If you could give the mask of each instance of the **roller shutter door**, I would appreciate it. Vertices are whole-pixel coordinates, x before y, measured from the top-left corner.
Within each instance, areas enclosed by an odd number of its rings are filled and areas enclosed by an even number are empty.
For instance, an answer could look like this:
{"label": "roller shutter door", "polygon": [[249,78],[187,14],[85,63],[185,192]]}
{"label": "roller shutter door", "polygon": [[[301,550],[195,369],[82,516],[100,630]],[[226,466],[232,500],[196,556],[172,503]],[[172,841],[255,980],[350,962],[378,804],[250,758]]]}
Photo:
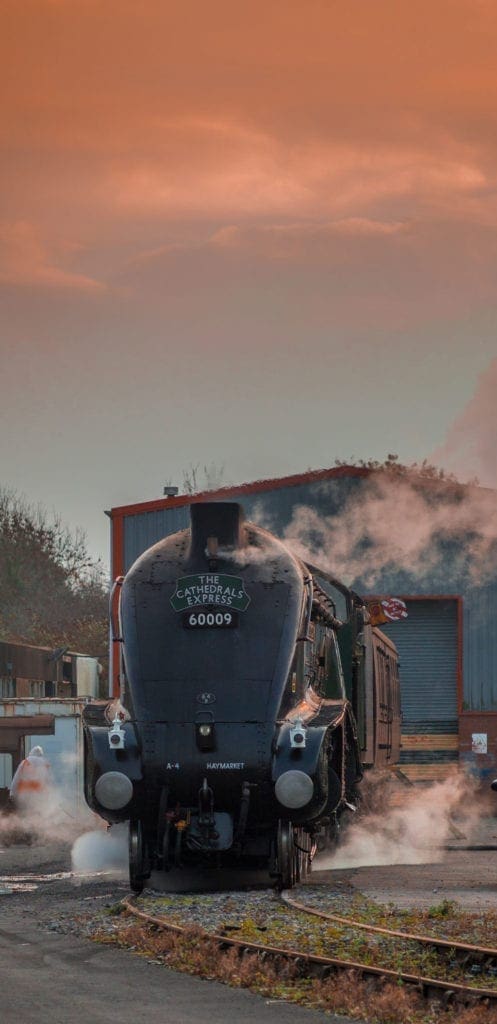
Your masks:
{"label": "roller shutter door", "polygon": [[452,599],[423,599],[412,601],[407,600],[408,620],[381,627],[395,642],[399,652],[402,708],[403,716],[402,733],[401,766],[413,778],[426,779],[443,777],[458,758],[458,719],[457,696],[458,646],[458,603]]}

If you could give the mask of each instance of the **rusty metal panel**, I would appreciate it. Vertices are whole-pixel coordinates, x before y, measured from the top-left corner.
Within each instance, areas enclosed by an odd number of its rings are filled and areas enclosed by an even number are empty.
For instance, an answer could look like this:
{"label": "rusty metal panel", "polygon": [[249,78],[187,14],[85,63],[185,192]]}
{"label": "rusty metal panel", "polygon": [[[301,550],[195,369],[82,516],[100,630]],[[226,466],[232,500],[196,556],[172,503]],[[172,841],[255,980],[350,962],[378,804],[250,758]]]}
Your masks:
{"label": "rusty metal panel", "polygon": [[89,701],[85,699],[42,698],[38,700],[21,700],[14,699],[0,702],[0,721],[17,716],[77,716],[81,715],[82,709]]}
{"label": "rusty metal panel", "polygon": [[25,645],[0,642],[0,675],[7,677],[17,677],[22,679],[49,680],[56,678],[56,664],[52,657],[53,653],[51,649]]}
{"label": "rusty metal panel", "polygon": [[0,730],[21,730],[26,733],[30,733],[36,731],[40,733],[44,732],[53,733],[54,729],[55,715],[41,714],[39,715],[24,715],[0,716]]}
{"label": "rusty metal panel", "polygon": [[[73,698],[78,694],[96,695],[98,688],[98,659],[70,652],[65,653],[63,647],[55,651],[49,648],[0,641],[0,699],[9,699],[13,696],[24,699],[49,697],[59,687],[60,696],[64,696],[66,691]],[[84,675],[79,686],[79,672]]]}

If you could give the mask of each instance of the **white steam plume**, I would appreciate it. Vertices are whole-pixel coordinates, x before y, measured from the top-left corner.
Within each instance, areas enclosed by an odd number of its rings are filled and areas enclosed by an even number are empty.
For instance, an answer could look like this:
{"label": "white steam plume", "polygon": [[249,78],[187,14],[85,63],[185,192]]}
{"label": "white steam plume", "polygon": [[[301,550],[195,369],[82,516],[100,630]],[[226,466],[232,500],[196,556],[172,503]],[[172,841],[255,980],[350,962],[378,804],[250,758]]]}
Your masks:
{"label": "white steam plume", "polygon": [[[426,786],[391,788],[390,794],[386,793],[381,775],[369,782],[369,795],[379,810],[361,815],[350,824],[341,843],[333,853],[321,853],[316,859],[316,869],[337,869],[370,865],[417,864],[441,861],[444,857],[444,847],[448,840],[462,834],[468,839],[482,812],[475,799],[475,784],[462,774],[455,774],[444,781]],[[451,819],[455,813],[457,828]]]}
{"label": "white steam plume", "polygon": [[122,878],[127,875],[128,863],[128,823],[120,825],[115,825],[108,831],[104,827],[98,830],[93,830],[78,837],[75,842],[72,849],[72,863],[73,871],[78,874],[87,875],[103,872],[117,878]]}
{"label": "white steam plume", "polygon": [[490,364],[486,371],[480,375],[474,395],[449,429],[445,443],[432,454],[433,461],[444,466],[464,479],[477,477],[483,485],[497,488],[497,357]]}
{"label": "white steam plume", "polygon": [[83,804],[76,805],[74,801],[68,798],[64,790],[54,785],[42,793],[37,793],[35,798],[21,809],[10,813],[0,814],[0,844],[6,846],[13,845],[17,842],[44,843],[72,843],[76,837],[86,830],[95,827],[96,816]]}
{"label": "white steam plume", "polygon": [[432,578],[438,572],[446,593],[452,582],[466,576],[470,584],[482,585],[494,578],[497,570],[497,492],[474,486],[464,486],[379,471],[362,480],[337,514],[324,515],[306,506],[298,506],[285,533],[285,538],[296,554],[321,566],[349,584],[356,580],[370,590],[377,585],[383,572],[412,574],[419,580]]}
{"label": "white steam plume", "polygon": [[103,872],[117,878],[126,876],[128,863],[128,825],[115,825],[108,832],[106,823],[85,806],[76,806],[56,787],[51,787],[49,792],[36,795],[36,801],[20,810],[9,813],[0,814],[0,848],[26,844],[33,847],[46,845],[60,846],[62,852],[65,845],[71,844],[72,869],[76,874],[89,875]]}

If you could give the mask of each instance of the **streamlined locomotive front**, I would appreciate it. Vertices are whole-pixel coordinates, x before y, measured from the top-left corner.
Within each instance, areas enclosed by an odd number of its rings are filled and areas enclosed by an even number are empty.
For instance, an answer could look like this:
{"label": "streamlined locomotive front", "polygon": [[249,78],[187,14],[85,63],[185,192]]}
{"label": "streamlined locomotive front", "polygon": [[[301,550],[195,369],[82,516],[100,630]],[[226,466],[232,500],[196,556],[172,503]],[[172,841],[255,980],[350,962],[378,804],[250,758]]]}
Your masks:
{"label": "streamlined locomotive front", "polygon": [[244,521],[240,506],[233,503],[198,503],[191,506],[191,529],[166,538],[140,557],[123,580],[121,599],[123,666],[121,700],[113,707],[113,723],[86,720],[86,786],[89,805],[109,821],[130,820],[130,871],[132,887],[140,890],[152,866],[165,868],[201,857],[214,862],[240,856],[269,864],[284,884],[290,884],[310,854],[312,834],[320,817],[343,797],[343,785],[333,768],[332,731],[354,743],[353,722],[343,689],[324,711],[322,696],[312,686],[312,662],[308,660],[313,602],[312,578],[305,566],[268,532]]}

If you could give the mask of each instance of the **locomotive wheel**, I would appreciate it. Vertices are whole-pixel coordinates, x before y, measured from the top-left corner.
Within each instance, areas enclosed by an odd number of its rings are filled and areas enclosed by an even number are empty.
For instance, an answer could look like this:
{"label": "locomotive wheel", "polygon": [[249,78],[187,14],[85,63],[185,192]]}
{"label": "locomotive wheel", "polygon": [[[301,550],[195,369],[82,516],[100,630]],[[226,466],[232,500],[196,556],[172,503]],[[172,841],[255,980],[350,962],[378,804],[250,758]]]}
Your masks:
{"label": "locomotive wheel", "polygon": [[145,877],[144,848],[142,826],[140,820],[133,820],[129,822],[129,875],[130,887],[134,892],[139,893],[143,891]]}
{"label": "locomotive wheel", "polygon": [[278,823],[276,842],[277,865],[278,883],[281,888],[290,888],[295,884],[296,878],[296,859],[298,855],[294,842],[294,831],[292,823],[280,819]]}
{"label": "locomotive wheel", "polygon": [[309,835],[302,829],[298,829],[295,837],[296,853],[296,881],[301,881],[306,878],[311,868],[310,851],[311,853],[311,843]]}

